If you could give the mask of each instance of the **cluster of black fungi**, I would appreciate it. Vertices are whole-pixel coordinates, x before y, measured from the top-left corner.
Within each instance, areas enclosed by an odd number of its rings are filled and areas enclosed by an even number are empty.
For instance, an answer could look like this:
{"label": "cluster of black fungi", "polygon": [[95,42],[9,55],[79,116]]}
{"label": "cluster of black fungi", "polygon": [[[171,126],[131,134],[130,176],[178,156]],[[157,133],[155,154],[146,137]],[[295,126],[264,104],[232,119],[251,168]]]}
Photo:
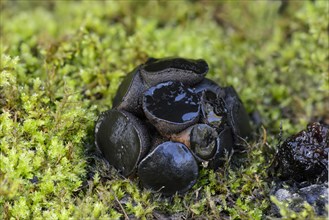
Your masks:
{"label": "cluster of black fungi", "polygon": [[180,58],[171,58],[157,59],[151,58],[145,63],[139,66],[127,75],[121,84],[113,101],[113,108],[100,114],[95,127],[95,142],[97,147],[112,166],[116,168],[123,176],[128,177],[138,175],[143,186],[155,192],[160,192],[165,195],[169,195],[186,192],[196,183],[201,165],[210,169],[217,169],[224,164],[225,160],[237,146],[241,145],[251,134],[251,128],[248,115],[241,101],[233,87],[222,87],[204,77],[209,69],[208,64],[202,59],[195,60]]}

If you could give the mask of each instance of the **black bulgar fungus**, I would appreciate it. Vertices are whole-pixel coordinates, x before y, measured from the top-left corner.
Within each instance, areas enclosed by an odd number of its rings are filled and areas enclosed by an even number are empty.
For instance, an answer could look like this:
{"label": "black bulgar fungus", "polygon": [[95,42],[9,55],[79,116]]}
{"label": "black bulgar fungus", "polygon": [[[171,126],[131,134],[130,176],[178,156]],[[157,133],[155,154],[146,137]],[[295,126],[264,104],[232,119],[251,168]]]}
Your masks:
{"label": "black bulgar fungus", "polygon": [[150,121],[157,129],[161,134],[165,135],[169,135],[173,133],[177,133],[194,124],[199,120],[200,106],[200,100],[199,96],[190,89],[185,86],[180,82],[174,81],[170,81],[162,83],[150,88],[144,92],[143,103],[143,109],[146,116]]}
{"label": "black bulgar fungus", "polygon": [[234,146],[232,133],[231,128],[230,129],[227,125],[219,134],[216,141],[217,146],[215,156],[212,160],[209,161],[209,163],[208,167],[213,169],[216,170],[225,163],[226,157],[231,155],[233,151],[233,146]]}
{"label": "black bulgar fungus", "polygon": [[218,134],[215,128],[213,128],[205,124],[197,124],[192,126],[177,134],[173,134],[170,136],[170,140],[173,141],[179,142],[185,144],[192,152],[198,161],[210,160],[211,159],[215,156],[216,148],[217,146],[216,141]]}
{"label": "black bulgar fungus", "polygon": [[216,94],[211,91],[206,90],[202,92],[201,101],[201,108],[202,122],[207,124],[216,128],[220,128],[226,121],[227,114],[227,110],[224,102],[223,99]]}
{"label": "black bulgar fungus", "polygon": [[224,101],[225,94],[225,90],[213,81],[205,78],[205,79],[194,87],[194,91],[197,93],[201,94],[201,104],[202,122],[217,128],[222,124],[226,117],[227,110]]}
{"label": "black bulgar fungus", "polygon": [[226,156],[233,152],[233,146],[241,144],[240,137],[245,138],[249,136],[251,132],[249,118],[243,105],[233,87],[221,87],[211,80],[204,78],[209,68],[207,63],[203,60],[196,60],[180,58],[169,58],[159,59],[151,58],[145,63],[139,66],[126,76],[119,88],[113,102],[114,109],[101,113],[95,127],[95,142],[97,147],[108,161],[112,165],[126,177],[133,175],[137,169],[142,185],[154,191],[168,195],[185,192],[195,184],[198,176],[198,161],[215,170],[225,163]]}
{"label": "black bulgar fungus", "polygon": [[193,59],[175,58],[167,58],[159,59],[151,58],[146,63],[141,66],[141,74],[146,83],[150,86],[153,86],[166,81],[179,81],[187,85],[194,85],[200,82],[204,77],[207,73],[209,69],[208,64],[202,59],[196,59],[198,60]]}
{"label": "black bulgar fungus", "polygon": [[191,150],[195,155],[196,157],[201,159],[202,160],[209,160],[213,158],[217,149],[217,145],[216,140],[218,135],[215,129],[205,124],[200,124],[198,125],[193,127],[191,131],[190,142],[190,146]]}
{"label": "black bulgar fungus", "polygon": [[137,67],[124,78],[117,91],[116,95],[113,100],[113,107],[118,109],[127,111],[138,115],[141,116],[143,115],[142,104],[142,95],[146,88],[145,84],[142,79],[140,75],[139,67]]}
{"label": "black bulgar fungus", "polygon": [[293,179],[296,181],[313,181],[317,180],[322,181],[327,181],[328,173],[329,136],[329,126],[318,123],[313,123],[308,125],[306,129],[288,138],[279,148],[274,162],[275,170],[280,179]]}
{"label": "black bulgar fungus", "polygon": [[139,161],[144,157],[149,148],[150,143],[148,133],[144,124],[136,117],[128,112],[113,109],[102,113],[99,117],[95,127],[95,143],[97,147],[103,154],[110,164],[114,166],[118,170],[126,177],[132,174],[135,170]]}
{"label": "black bulgar fungus", "polygon": [[225,96],[225,92],[223,88],[218,85],[218,84],[211,80],[206,78],[204,78],[201,82],[194,86],[194,88],[193,88],[196,93],[201,93],[205,91],[212,92],[214,95],[215,93],[217,97],[223,97]]}
{"label": "black bulgar fungus", "polygon": [[252,131],[248,114],[243,105],[237,93],[234,88],[230,86],[231,87],[226,87],[224,88],[225,92],[225,105],[227,110],[227,114],[228,120],[229,125],[232,129],[234,137],[234,144],[237,145],[243,145],[243,140],[242,142],[241,138],[246,139],[251,137],[251,133]]}
{"label": "black bulgar fungus", "polygon": [[169,141],[163,143],[158,146],[143,159],[140,163],[138,167],[138,174],[140,178],[141,182],[143,186],[156,192],[160,192],[166,195],[171,195],[175,193],[181,193],[185,192],[191,188],[196,182],[198,175],[198,166],[193,156],[186,146],[182,144],[177,142],[173,142]]}

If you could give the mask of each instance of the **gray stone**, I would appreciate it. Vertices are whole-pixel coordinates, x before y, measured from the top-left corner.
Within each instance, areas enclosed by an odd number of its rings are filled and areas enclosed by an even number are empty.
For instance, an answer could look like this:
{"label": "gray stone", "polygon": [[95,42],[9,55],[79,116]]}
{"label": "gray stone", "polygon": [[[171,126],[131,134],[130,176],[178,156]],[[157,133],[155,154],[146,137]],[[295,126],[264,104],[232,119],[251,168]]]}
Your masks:
{"label": "gray stone", "polygon": [[[313,207],[316,214],[323,216],[328,216],[326,208],[328,204],[328,195],[329,191],[327,182],[322,184],[314,184],[306,186],[305,185],[293,186],[289,186],[283,187],[284,184],[273,190],[271,194],[275,196],[280,202],[284,202],[288,203],[290,209],[299,212],[303,209],[305,201]],[[272,214],[276,216],[280,216],[278,208],[273,204],[271,210]]]}
{"label": "gray stone", "polygon": [[292,194],[286,189],[280,189],[276,191],[275,194],[276,198],[280,201],[286,201],[286,200],[291,198],[292,196]]}
{"label": "gray stone", "polygon": [[311,205],[315,208],[316,213],[319,213],[317,214],[322,215],[326,214],[326,209],[325,207],[328,203],[328,193],[329,193],[327,184],[313,184],[315,185],[310,185],[310,186],[299,189],[299,195]]}

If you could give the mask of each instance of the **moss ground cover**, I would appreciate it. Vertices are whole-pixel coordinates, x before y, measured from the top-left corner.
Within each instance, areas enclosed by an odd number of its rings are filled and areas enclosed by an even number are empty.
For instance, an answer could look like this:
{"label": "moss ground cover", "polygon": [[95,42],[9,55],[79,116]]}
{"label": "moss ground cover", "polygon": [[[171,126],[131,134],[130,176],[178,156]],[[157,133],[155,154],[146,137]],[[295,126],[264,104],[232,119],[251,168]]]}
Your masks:
{"label": "moss ground cover", "polygon": [[[161,218],[167,217],[202,218],[260,219],[271,215],[269,209],[271,202],[269,192],[271,185],[267,171],[280,139],[302,129],[311,121],[323,121],[329,123],[328,39],[329,3],[325,1],[290,1],[284,4],[278,1],[243,1],[239,2],[175,1],[170,2],[158,1],[143,2],[117,1],[1,1],[0,30],[1,37],[0,96],[0,219],[74,219]],[[177,56],[206,59],[210,66],[208,77],[222,85],[234,85],[250,113],[257,112],[261,115],[262,126],[255,130],[255,140],[248,142],[247,152],[242,156],[233,158],[232,163],[215,172],[202,170],[198,182],[189,193],[166,198],[138,187],[138,179],[124,179],[95,152],[93,141],[93,127],[99,113],[110,108],[112,99],[123,77],[136,66],[146,60],[150,56],[156,57]],[[299,216],[279,203],[284,218],[316,218],[308,205]]]}

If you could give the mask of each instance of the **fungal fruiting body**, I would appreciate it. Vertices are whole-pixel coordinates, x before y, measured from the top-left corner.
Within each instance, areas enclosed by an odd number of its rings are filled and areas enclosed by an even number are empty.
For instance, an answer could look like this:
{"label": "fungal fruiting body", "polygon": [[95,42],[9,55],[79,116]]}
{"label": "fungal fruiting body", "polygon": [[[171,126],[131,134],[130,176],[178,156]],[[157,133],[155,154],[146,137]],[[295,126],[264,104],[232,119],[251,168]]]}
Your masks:
{"label": "fungal fruiting body", "polygon": [[143,186],[153,191],[169,195],[186,192],[197,182],[199,165],[204,162],[209,163],[208,168],[217,169],[225,163],[225,158],[233,152],[234,146],[241,144],[241,139],[250,137],[251,131],[248,115],[241,101],[233,87],[221,87],[205,77],[209,69],[208,64],[202,59],[197,60],[180,58],[171,58],[157,59],[151,58],[145,63],[139,66],[129,73],[120,86],[113,102],[113,109],[101,113],[95,127],[95,139],[96,145],[110,164],[125,176],[130,176],[137,172]]}

